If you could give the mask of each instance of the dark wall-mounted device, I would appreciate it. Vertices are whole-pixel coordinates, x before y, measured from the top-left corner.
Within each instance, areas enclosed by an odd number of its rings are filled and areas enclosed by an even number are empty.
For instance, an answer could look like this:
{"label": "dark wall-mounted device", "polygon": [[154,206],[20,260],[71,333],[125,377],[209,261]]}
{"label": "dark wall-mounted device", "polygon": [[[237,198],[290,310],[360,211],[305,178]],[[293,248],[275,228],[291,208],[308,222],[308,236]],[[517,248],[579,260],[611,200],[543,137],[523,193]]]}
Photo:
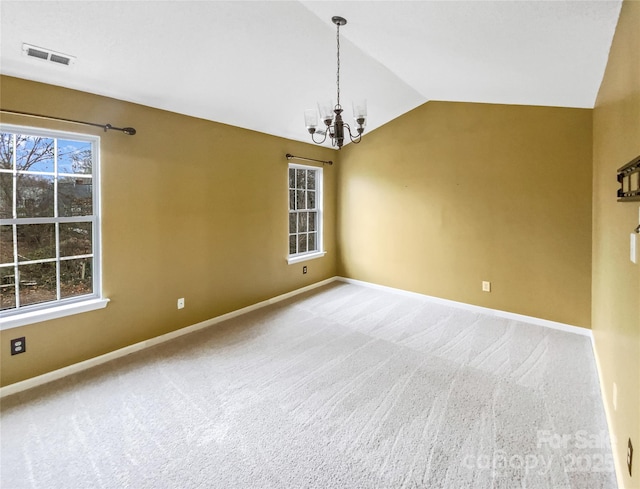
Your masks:
{"label": "dark wall-mounted device", "polygon": [[640,200],[640,156],[638,156],[622,167],[617,170],[617,180],[620,186],[617,192],[618,202],[630,201],[636,201]]}

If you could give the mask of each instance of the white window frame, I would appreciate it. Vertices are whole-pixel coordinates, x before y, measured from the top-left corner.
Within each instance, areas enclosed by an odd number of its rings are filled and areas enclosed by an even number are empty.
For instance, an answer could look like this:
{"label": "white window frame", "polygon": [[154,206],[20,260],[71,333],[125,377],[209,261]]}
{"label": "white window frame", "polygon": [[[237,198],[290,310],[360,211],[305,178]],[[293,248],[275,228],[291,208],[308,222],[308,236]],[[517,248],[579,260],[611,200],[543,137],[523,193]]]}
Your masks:
{"label": "white window frame", "polygon": [[323,230],[324,226],[323,219],[323,190],[324,180],[322,167],[289,163],[286,176],[287,182],[287,251],[289,248],[289,216],[291,212],[290,207],[290,200],[289,173],[290,169],[300,169],[316,171],[316,205],[315,210],[317,213],[317,250],[287,255],[287,260],[288,264],[293,264],[325,256],[323,237]]}
{"label": "white window frame", "polygon": [[[100,187],[100,137],[86,134],[6,124],[0,124],[1,132],[56,139],[54,154],[56,163],[53,172],[32,172],[57,178],[58,175],[71,176],[72,174],[57,173],[57,140],[64,139],[90,142],[92,151],[92,201],[93,215],[78,217],[57,217],[57,204],[54,217],[17,218],[16,214],[10,219],[0,219],[0,225],[37,224],[80,222],[92,222],[92,254],[70,257],[64,257],[65,260],[79,258],[92,258],[92,294],[54,300],[0,311],[0,330],[3,330],[106,307],[109,300],[102,296],[101,264],[101,210]],[[63,261],[60,256],[59,233],[56,231],[56,258],[18,263],[23,264],[50,262],[56,262],[57,297],[60,296],[59,262]],[[15,164],[10,172],[15,178],[18,172]],[[14,188],[14,210],[17,196]],[[14,267],[15,263],[15,233],[14,233]],[[19,280],[16,280],[17,291],[19,291]],[[19,305],[19,295],[15,298]],[[83,175],[84,179],[90,175]]]}

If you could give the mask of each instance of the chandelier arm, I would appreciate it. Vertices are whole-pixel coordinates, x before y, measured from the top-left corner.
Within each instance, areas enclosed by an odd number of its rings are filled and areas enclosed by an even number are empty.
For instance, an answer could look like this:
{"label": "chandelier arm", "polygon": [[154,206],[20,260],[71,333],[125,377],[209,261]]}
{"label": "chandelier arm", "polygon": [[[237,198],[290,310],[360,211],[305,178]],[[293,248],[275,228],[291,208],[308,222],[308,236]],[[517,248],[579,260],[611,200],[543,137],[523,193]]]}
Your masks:
{"label": "chandelier arm", "polygon": [[315,136],[314,138],[315,133],[311,134],[312,140],[314,143],[318,144],[322,144],[326,141],[328,132],[328,129],[324,134],[324,136],[322,140],[316,141]]}
{"label": "chandelier arm", "polygon": [[352,134],[350,126],[346,123],[344,125],[348,133],[350,139],[354,144],[358,144],[361,140],[362,138],[362,134],[357,134],[359,135],[354,138],[354,136]]}

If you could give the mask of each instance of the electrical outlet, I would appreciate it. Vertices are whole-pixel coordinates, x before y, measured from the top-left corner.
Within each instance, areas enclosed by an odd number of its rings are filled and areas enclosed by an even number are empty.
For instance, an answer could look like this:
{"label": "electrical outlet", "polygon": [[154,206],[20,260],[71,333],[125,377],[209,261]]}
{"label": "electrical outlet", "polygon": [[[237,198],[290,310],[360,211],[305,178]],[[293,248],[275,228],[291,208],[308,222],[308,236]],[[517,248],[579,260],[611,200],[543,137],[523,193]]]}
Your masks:
{"label": "electrical outlet", "polygon": [[303,274],[307,274],[307,266],[303,266]]}
{"label": "electrical outlet", "polygon": [[24,353],[26,350],[26,338],[24,337],[20,337],[22,338],[17,338],[10,340],[11,350],[11,355],[15,355],[17,354]]}
{"label": "electrical outlet", "polygon": [[491,282],[487,281],[483,281],[482,284],[482,291],[487,292],[491,292]]}
{"label": "electrical outlet", "polygon": [[632,468],[633,452],[633,448],[632,443],[630,438],[628,439],[627,460],[627,464],[630,478],[632,475]]}
{"label": "electrical outlet", "polygon": [[183,298],[179,298],[177,302],[177,308],[179,309],[183,309],[185,306],[185,299]]}

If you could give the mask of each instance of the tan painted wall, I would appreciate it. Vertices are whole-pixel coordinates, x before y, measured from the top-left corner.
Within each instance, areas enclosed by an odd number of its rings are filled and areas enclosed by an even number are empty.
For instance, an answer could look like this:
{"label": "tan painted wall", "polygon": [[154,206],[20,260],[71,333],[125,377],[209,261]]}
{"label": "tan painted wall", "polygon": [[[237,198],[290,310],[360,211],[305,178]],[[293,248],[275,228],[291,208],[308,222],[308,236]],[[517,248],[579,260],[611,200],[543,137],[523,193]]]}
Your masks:
{"label": "tan painted wall", "polygon": [[[616,201],[616,170],[640,154],[640,41],[640,1],[624,1],[603,81],[598,96],[593,118],[594,188],[593,211],[593,303],[592,320],[596,351],[611,431],[616,438],[614,453],[618,466],[618,479],[621,488],[640,488],[640,376],[640,265],[634,264],[629,260],[629,235],[637,225],[640,202],[620,203]],[[626,465],[627,440],[631,436],[635,449],[634,476],[630,479]],[[613,382],[617,383],[618,396],[617,411],[612,405]]]}
{"label": "tan painted wall", "polygon": [[[325,167],[325,257],[303,263],[309,267],[309,274],[302,276],[302,264],[288,265],[287,164],[284,155],[288,152],[314,158],[335,159],[335,152],[324,148],[93,95],[2,76],[0,89],[2,107],[122,126],[134,126],[139,133],[132,137],[81,126],[3,115],[2,122],[98,134],[102,137],[103,277],[104,293],[112,302],[103,310],[3,331],[0,336],[2,386],[96,356],[136,342],[175,330],[336,275],[335,214],[335,167]],[[25,335],[28,352],[13,357],[8,355],[10,339]],[[176,299],[184,296],[187,307],[177,311]]]}
{"label": "tan painted wall", "polygon": [[[590,327],[591,262],[591,110],[442,102],[430,102],[367,135],[361,144],[344,148],[338,170],[338,213],[339,273],[349,277],[444,298],[585,327]],[[480,291],[483,279],[492,283],[491,293]]]}

